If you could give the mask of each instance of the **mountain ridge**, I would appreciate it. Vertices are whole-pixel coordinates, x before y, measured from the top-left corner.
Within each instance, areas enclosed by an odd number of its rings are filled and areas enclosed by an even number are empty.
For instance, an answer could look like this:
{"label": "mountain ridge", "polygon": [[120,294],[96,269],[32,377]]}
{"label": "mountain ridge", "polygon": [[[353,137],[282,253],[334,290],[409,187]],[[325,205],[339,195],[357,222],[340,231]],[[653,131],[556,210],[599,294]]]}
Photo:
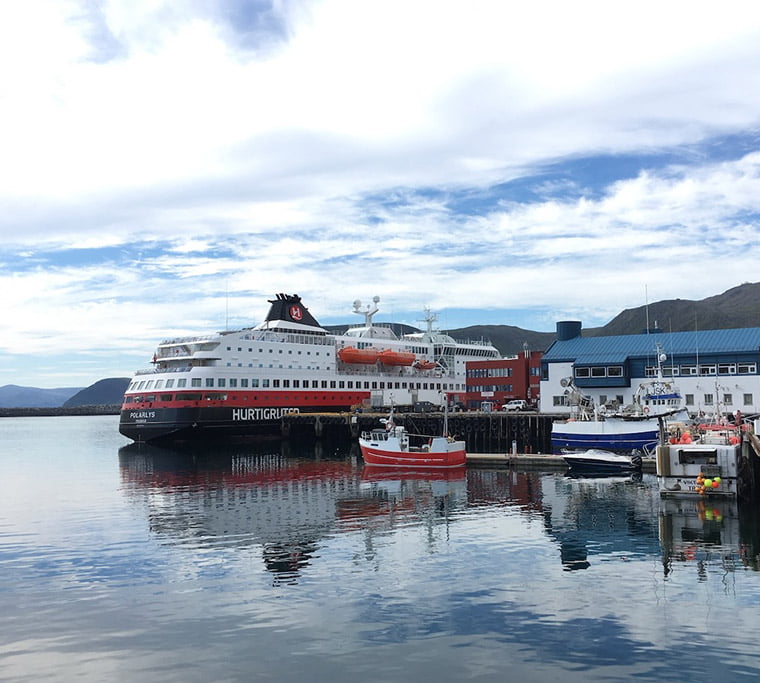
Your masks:
{"label": "mountain ridge", "polygon": [[[700,300],[675,299],[659,301],[622,311],[604,326],[583,329],[583,336],[612,336],[643,333],[649,326],[650,332],[656,328],[669,332],[754,327],[760,327],[760,283],[745,283],[719,294]],[[118,405],[131,378],[107,378],[99,380],[88,387],[45,389],[7,385],[0,387],[0,408],[43,408]],[[475,339],[488,339],[505,356],[517,354],[525,350],[545,351],[556,338],[556,332],[537,332],[509,325],[474,325],[446,331],[450,336],[460,341]],[[396,325],[396,334],[402,334],[417,330],[405,325]],[[348,326],[325,326],[332,331],[344,331]]]}

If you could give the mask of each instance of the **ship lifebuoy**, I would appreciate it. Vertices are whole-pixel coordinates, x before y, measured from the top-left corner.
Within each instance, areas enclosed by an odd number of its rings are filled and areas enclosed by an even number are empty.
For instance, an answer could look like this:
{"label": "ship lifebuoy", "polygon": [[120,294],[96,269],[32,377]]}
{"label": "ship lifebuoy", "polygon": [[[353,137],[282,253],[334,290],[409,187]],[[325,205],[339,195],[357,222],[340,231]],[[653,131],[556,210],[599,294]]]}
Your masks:
{"label": "ship lifebuoy", "polygon": [[643,410],[644,413],[647,414],[649,413],[649,407],[647,406],[645,406]]}

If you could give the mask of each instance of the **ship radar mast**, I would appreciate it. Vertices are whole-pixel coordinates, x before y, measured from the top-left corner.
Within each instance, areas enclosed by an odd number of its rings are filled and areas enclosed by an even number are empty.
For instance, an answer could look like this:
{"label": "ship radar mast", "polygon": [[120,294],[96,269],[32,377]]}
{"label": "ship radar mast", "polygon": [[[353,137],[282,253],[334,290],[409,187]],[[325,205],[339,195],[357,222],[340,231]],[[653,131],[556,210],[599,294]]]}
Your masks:
{"label": "ship radar mast", "polygon": [[433,323],[438,322],[438,314],[431,312],[430,307],[425,307],[424,310],[425,315],[422,321],[426,323],[428,335],[432,335],[433,331]]}
{"label": "ship radar mast", "polygon": [[366,328],[372,328],[372,318],[379,310],[377,305],[381,299],[377,295],[372,298],[373,303],[372,307],[368,304],[365,310],[361,310],[361,301],[358,299],[353,302],[354,308],[352,312],[364,316]]}

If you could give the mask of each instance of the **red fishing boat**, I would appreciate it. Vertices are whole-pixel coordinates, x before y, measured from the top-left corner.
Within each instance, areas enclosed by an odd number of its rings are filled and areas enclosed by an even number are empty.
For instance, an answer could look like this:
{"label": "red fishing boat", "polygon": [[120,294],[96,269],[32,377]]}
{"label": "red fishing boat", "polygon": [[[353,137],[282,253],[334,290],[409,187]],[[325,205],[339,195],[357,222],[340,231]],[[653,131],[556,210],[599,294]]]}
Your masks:
{"label": "red fishing boat", "polygon": [[[403,426],[395,424],[392,409],[389,418],[383,420],[384,427],[367,432],[363,432],[359,439],[360,450],[366,464],[376,466],[403,468],[457,468],[466,466],[466,457],[465,442],[456,440],[446,434],[446,420],[444,416],[444,428],[442,436],[427,437],[419,435],[410,435]],[[412,445],[411,438],[424,439],[425,441],[419,445]]]}

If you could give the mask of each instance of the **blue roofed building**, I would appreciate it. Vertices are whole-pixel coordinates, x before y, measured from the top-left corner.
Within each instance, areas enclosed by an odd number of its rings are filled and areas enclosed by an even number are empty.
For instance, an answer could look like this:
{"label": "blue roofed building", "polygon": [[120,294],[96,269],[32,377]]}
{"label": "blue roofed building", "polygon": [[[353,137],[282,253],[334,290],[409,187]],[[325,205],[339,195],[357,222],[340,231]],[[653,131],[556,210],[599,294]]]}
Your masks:
{"label": "blue roofed building", "polygon": [[557,322],[557,338],[542,357],[540,392],[542,412],[572,414],[568,388],[570,380],[585,395],[593,399],[596,406],[629,404],[640,383],[656,377],[659,355],[663,377],[672,378],[686,400],[686,407],[692,415],[740,412],[746,415],[760,412],[760,327],[751,328],[677,332],[653,332],[646,334],[599,337],[583,337],[581,323],[577,321]]}

